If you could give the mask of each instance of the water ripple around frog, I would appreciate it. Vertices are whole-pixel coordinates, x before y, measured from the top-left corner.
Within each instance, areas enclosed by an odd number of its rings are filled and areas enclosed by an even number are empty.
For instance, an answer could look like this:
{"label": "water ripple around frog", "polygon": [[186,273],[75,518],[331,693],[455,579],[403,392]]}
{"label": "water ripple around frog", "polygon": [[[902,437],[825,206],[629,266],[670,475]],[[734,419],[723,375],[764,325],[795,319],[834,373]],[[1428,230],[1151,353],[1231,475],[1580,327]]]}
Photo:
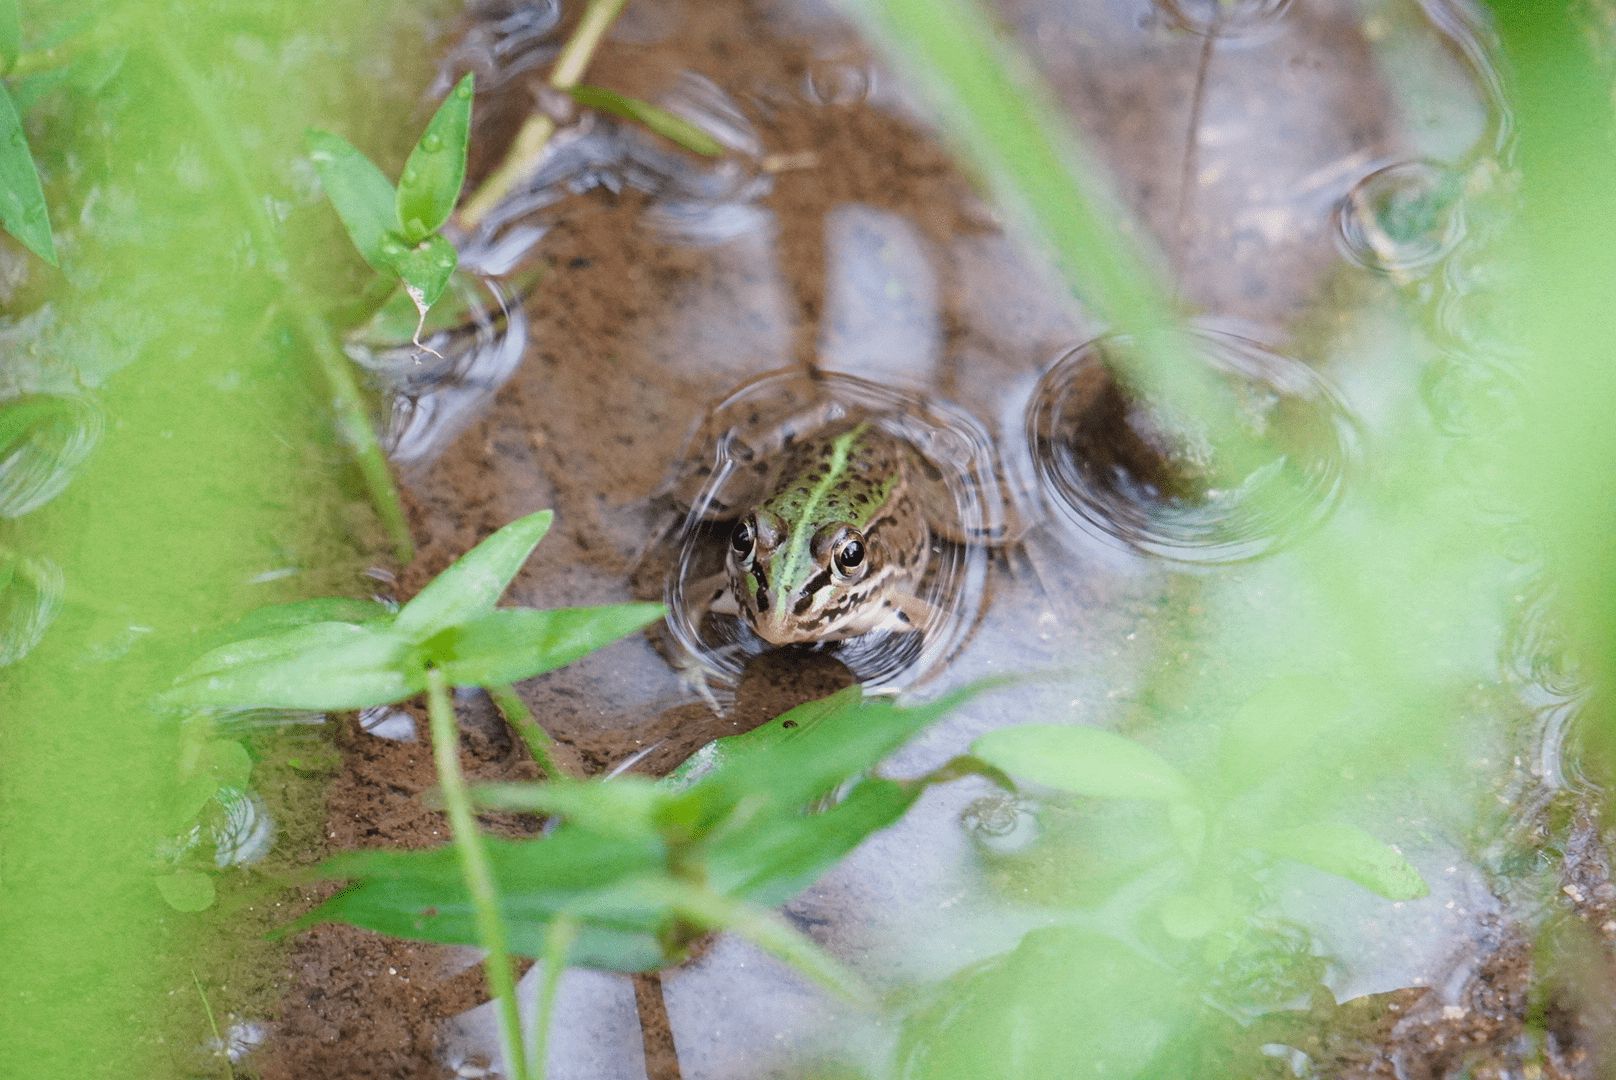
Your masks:
{"label": "water ripple around frog", "polygon": [[691,594],[692,586],[721,570],[733,523],[749,509],[748,494],[774,453],[829,426],[863,419],[885,434],[909,444],[940,475],[952,505],[927,510],[932,542],[929,567],[915,594],[936,616],[920,632],[873,631],[839,641],[787,647],[832,652],[869,688],[897,691],[933,675],[968,636],[982,604],[989,538],[1005,533],[1005,509],[998,486],[991,440],[979,423],[961,410],[851,376],[793,369],[765,374],[740,386],[711,411],[696,435],[670,493],[681,515],[660,545],[673,564],[664,593],[670,611],[667,622],[682,667],[701,678],[707,689],[733,687],[749,658],[770,648],[740,617],[704,612]]}
{"label": "water ripple around frog", "polygon": [[1193,332],[1205,361],[1229,383],[1248,431],[1274,448],[1274,455],[1242,476],[1224,476],[1215,452],[1192,427],[1167,421],[1159,411],[1127,397],[1111,378],[1106,352],[1128,339],[1102,336],[1066,353],[1041,379],[1027,414],[1027,435],[1043,492],[1068,521],[1085,535],[1161,558],[1191,565],[1232,563],[1267,555],[1326,518],[1338,502],[1358,454],[1359,425],[1333,389],[1310,367],[1241,336],[1203,327]]}

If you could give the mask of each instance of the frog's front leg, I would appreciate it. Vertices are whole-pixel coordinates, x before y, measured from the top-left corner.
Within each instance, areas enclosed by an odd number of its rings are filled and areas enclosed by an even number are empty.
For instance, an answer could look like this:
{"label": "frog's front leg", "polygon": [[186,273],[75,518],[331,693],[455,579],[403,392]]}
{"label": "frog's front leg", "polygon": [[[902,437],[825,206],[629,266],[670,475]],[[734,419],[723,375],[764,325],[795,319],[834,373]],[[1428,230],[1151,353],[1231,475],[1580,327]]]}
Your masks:
{"label": "frog's front leg", "polygon": [[700,627],[706,612],[741,617],[743,613],[736,597],[727,571],[721,571],[695,581],[688,586],[687,593],[691,600],[692,621],[695,626]]}
{"label": "frog's front leg", "polygon": [[906,593],[894,593],[885,597],[864,616],[848,624],[845,632],[848,637],[880,630],[893,633],[903,633],[926,629],[937,621],[938,609],[916,596]]}

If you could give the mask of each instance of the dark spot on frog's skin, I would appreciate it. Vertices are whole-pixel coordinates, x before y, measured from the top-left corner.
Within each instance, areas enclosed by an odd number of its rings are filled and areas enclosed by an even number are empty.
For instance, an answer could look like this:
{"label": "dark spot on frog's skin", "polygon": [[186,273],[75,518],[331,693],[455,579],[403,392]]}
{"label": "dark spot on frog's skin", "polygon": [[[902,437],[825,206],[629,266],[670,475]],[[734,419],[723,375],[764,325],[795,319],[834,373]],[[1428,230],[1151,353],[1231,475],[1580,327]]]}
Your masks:
{"label": "dark spot on frog's skin", "polygon": [[583,257],[575,257],[568,261],[568,267],[572,269],[584,269],[589,268],[592,264],[590,259]]}
{"label": "dark spot on frog's skin", "polygon": [[867,505],[869,501],[869,497],[866,494],[861,493],[854,495],[854,499],[857,504],[861,506]]}
{"label": "dark spot on frog's skin", "polygon": [[807,487],[799,487],[795,490],[797,494],[805,496],[809,493]]}
{"label": "dark spot on frog's skin", "polygon": [[793,720],[784,720],[782,723],[782,727],[787,728],[794,728],[798,726],[798,722]]}
{"label": "dark spot on frog's skin", "polygon": [[897,616],[900,622],[905,625],[910,625],[912,621],[906,613],[899,611]]}

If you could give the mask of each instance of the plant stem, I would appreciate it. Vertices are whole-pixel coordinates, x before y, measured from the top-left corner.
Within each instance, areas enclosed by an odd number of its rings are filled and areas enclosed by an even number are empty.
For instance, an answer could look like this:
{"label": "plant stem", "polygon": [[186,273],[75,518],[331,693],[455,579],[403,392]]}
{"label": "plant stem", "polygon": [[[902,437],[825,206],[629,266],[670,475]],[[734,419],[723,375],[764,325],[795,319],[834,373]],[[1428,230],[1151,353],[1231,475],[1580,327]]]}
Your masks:
{"label": "plant stem", "polygon": [[551,753],[555,744],[510,685],[500,685],[486,688],[507,722],[526,744],[534,761],[551,781],[560,779],[568,775],[555,761]]}
{"label": "plant stem", "polygon": [[564,912],[554,916],[546,933],[543,978],[536,1006],[534,1021],[532,1060],[534,1064],[533,1080],[545,1080],[547,1074],[548,1052],[548,1038],[559,981],[565,967],[569,949],[577,934],[578,924],[576,917]]}
{"label": "plant stem", "polygon": [[716,893],[705,887],[684,882],[662,881],[654,886],[660,900],[669,904],[683,917],[704,929],[725,930],[746,939],[850,1003],[867,1008],[872,1004],[871,993],[859,978],[774,912]]}
{"label": "plant stem", "polygon": [[337,344],[332,329],[293,274],[262,202],[256,195],[242,163],[245,158],[237,141],[227,132],[205,84],[169,35],[157,34],[153,38],[177,82],[182,86],[231,182],[268,271],[282,285],[297,328],[315,354],[333,397],[337,430],[355,454],[368,494],[402,564],[413,559],[414,547],[399,497],[384,454],[366,413],[365,404],[349,362]]}
{"label": "plant stem", "polygon": [[459,736],[446,682],[440,668],[428,668],[428,703],[434,756],[439,782],[452,833],[474,909],[479,940],[488,953],[484,963],[488,984],[498,1003],[499,1024],[506,1057],[509,1080],[527,1080],[527,1062],[504,925],[499,912],[498,893],[475,820],[459,762]]}
{"label": "plant stem", "polygon": [[[534,172],[555,128],[555,121],[548,115],[541,112],[530,117],[519,131],[504,161],[462,206],[457,214],[461,227],[472,230],[519,184]],[[565,92],[577,85],[606,32],[627,0],[591,0],[579,24],[565,45],[549,78],[549,87]]]}
{"label": "plant stem", "polygon": [[229,1043],[221,1032],[204,989],[194,971],[192,971],[193,981],[198,991],[210,1028],[215,1038],[221,1045],[221,1051],[225,1058],[226,1075],[233,1080],[235,1075],[229,1056]]}

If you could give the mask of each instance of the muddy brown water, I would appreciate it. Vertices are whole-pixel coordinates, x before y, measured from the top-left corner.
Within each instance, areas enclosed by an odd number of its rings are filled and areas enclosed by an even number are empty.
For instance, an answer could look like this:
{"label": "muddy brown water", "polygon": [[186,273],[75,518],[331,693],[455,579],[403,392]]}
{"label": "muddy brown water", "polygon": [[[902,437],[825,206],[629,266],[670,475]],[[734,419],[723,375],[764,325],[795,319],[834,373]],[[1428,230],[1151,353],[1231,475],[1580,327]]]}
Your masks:
{"label": "muddy brown water", "polygon": [[[418,556],[391,588],[401,600],[502,524],[553,507],[557,522],[506,598],[537,608],[658,598],[663,567],[647,559],[673,513],[669,486],[707,410],[749,379],[791,367],[860,375],[966,407],[998,441],[1016,440],[1041,376],[1098,329],[1020,258],[960,169],[844,23],[814,3],[635,1],[591,69],[590,80],[635,97],[682,102],[728,138],[737,175],[691,164],[684,188],[611,160],[568,177],[535,209],[544,231],[519,245],[543,277],[522,299],[527,345],[467,414],[399,468]],[[1007,0],[1000,14],[1034,55],[1156,246],[1187,310],[1277,347],[1328,338],[1350,304],[1386,303],[1391,285],[1343,258],[1335,207],[1378,168],[1407,159],[1458,160],[1490,135],[1486,88],[1453,42],[1430,29],[1447,6],[1318,0],[1227,6],[1104,0],[1075,5]],[[1318,1076],[1502,1075],[1521,1057],[1532,949],[1478,871],[1439,844],[1420,856],[1440,873],[1429,905],[1367,933],[1366,955],[1304,1007],[1257,1017],[1242,1039],[1305,1052]],[[1215,662],[1163,628],[1162,612],[1197,618],[1196,580],[1077,529],[1047,505],[1027,504],[1020,548],[991,562],[974,632],[930,686],[954,685],[981,674],[1062,664],[1068,678],[944,724],[901,755],[916,770],[940,762],[980,730],[1025,718],[1117,717],[1146,678],[1171,669],[1189,680]],[[475,954],[326,925],[296,939],[287,990],[267,1043],[248,1063],[266,1078],[478,1076],[494,1051]],[[844,1023],[851,1043],[880,1040],[736,942],[725,939],[665,979],[666,1015],[647,1014],[626,977],[569,972],[552,1076],[657,1076],[694,1077],[785,1076],[844,1065],[809,1050]],[[1012,945],[1024,926],[991,928],[966,887],[958,824],[985,786],[937,794],[787,909],[797,923],[883,988],[934,977]],[[662,774],[708,740],[747,729],[851,678],[833,659],[769,654],[752,663],[722,715],[693,694],[650,637],[634,637],[518,688],[577,775],[603,773],[632,759],[635,771]],[[434,782],[428,746],[378,738],[348,719],[324,832],[330,850],[443,843],[447,825],[417,797]],[[530,779],[537,772],[481,695],[460,696],[463,766],[477,779]],[[505,59],[507,80],[479,96],[473,174],[487,171],[530,106],[532,73]],[[1611,894],[1597,821],[1584,806],[1567,861],[1582,926],[1607,923]],[[1549,1075],[1586,1075],[1598,1019],[1573,994],[1548,1007]],[[1414,117],[1387,87],[1385,35],[1403,33],[1425,68],[1426,110]],[[1193,29],[1204,8],[1256,20],[1212,37]],[[907,945],[926,939],[964,942],[941,960]],[[494,831],[529,833],[535,821],[489,817]],[[483,62],[463,41],[447,65],[456,70]],[[508,9],[471,20],[486,32]],[[652,140],[645,161],[677,152]]]}

